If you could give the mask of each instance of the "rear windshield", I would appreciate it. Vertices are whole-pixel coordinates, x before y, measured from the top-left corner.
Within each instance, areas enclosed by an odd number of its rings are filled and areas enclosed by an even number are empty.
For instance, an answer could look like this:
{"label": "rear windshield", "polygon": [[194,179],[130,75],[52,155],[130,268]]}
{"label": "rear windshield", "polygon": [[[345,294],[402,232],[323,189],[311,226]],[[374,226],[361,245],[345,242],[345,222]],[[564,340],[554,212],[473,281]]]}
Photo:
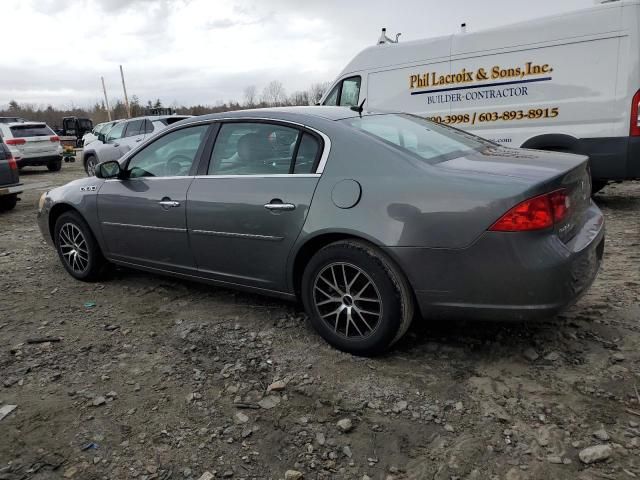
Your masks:
{"label": "rear windshield", "polygon": [[54,133],[47,125],[43,124],[36,125],[30,124],[32,125],[26,125],[14,126],[10,127],[13,137],[18,138],[28,137],[49,136],[54,135]]}
{"label": "rear windshield", "polygon": [[373,115],[344,119],[343,122],[367,134],[377,138],[428,163],[433,164],[461,156],[470,151],[479,150],[491,144],[475,136],[448,127],[442,126],[412,115],[387,114],[383,115]]}

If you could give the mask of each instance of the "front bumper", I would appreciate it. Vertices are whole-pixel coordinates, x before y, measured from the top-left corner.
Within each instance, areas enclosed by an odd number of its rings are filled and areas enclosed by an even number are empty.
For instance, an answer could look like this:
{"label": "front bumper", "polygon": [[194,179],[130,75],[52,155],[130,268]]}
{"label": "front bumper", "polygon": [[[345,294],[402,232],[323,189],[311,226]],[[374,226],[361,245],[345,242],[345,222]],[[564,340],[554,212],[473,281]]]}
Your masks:
{"label": "front bumper", "polygon": [[587,213],[585,222],[580,230],[570,242],[565,244],[556,235],[549,232],[524,232],[512,233],[486,232],[471,247],[461,250],[411,248],[389,248],[388,252],[400,264],[414,290],[421,312],[425,318],[442,317],[457,317],[482,320],[532,320],[552,317],[573,303],[591,286],[599,270],[604,250],[604,218],[598,207],[592,204]]}

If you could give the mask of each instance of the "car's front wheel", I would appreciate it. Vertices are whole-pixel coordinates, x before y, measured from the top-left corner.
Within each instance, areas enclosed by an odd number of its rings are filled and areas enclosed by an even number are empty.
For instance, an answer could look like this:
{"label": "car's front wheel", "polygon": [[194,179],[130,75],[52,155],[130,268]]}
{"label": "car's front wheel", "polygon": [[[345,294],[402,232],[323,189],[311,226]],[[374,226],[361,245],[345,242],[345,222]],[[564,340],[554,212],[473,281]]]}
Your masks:
{"label": "car's front wheel", "polygon": [[64,213],[57,219],[54,229],[54,242],[60,259],[68,273],[78,280],[85,281],[94,281],[99,277],[106,263],[98,244],[88,225],[78,213],[70,211]]}
{"label": "car's front wheel", "polygon": [[95,175],[95,171],[97,164],[97,160],[95,156],[91,155],[89,156],[88,156],[85,162],[85,170],[88,176],[93,176]]}
{"label": "car's front wheel", "polygon": [[343,351],[358,355],[375,355],[383,352],[404,335],[414,317],[414,302],[411,290],[404,276],[382,252],[367,243],[349,240],[333,243],[323,248],[312,257],[304,272],[302,282],[302,300],[311,323],[317,332],[331,345]]}

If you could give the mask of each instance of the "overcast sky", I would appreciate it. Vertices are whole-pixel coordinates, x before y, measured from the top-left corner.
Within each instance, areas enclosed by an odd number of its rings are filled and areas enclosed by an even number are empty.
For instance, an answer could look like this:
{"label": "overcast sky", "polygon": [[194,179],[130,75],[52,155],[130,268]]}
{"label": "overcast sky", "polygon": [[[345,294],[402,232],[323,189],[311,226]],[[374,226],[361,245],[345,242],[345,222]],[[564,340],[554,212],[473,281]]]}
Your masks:
{"label": "overcast sky", "polygon": [[100,76],[105,76],[110,101],[122,97],[118,65],[123,64],[129,96],[136,94],[143,102],[160,97],[165,104],[213,104],[231,99],[241,100],[244,87],[254,84],[260,89],[271,80],[280,80],[288,92],[305,89],[313,82],[332,80],[358,51],[375,43],[383,25],[391,35],[402,31],[401,42],[458,32],[460,23],[467,22],[471,31],[591,6],[593,0],[347,0],[3,0],[1,17],[3,45],[0,61],[0,108],[13,99],[25,103],[87,106],[101,100]]}

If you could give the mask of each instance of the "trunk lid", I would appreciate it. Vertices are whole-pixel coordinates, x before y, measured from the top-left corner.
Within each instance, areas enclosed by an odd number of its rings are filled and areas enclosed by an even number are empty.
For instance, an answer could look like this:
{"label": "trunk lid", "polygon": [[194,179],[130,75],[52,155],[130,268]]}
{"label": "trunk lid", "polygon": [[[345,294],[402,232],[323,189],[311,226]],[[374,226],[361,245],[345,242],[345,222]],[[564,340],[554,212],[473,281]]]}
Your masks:
{"label": "trunk lid", "polygon": [[20,152],[21,156],[27,156],[40,155],[45,156],[57,154],[59,142],[52,142],[50,138],[56,135],[46,124],[30,124],[15,125],[10,127],[11,132],[14,138],[24,140],[25,144],[16,145],[17,150]]}
{"label": "trunk lid", "polygon": [[463,156],[435,164],[437,168],[451,171],[480,173],[490,175],[511,177],[526,184],[526,197],[514,198],[512,207],[525,200],[534,196],[564,189],[567,195],[567,214],[562,221],[555,225],[556,233],[563,242],[568,242],[573,238],[584,222],[584,216],[590,205],[591,199],[591,177],[588,157],[584,156],[555,152],[507,148],[494,146],[469,153]]}

